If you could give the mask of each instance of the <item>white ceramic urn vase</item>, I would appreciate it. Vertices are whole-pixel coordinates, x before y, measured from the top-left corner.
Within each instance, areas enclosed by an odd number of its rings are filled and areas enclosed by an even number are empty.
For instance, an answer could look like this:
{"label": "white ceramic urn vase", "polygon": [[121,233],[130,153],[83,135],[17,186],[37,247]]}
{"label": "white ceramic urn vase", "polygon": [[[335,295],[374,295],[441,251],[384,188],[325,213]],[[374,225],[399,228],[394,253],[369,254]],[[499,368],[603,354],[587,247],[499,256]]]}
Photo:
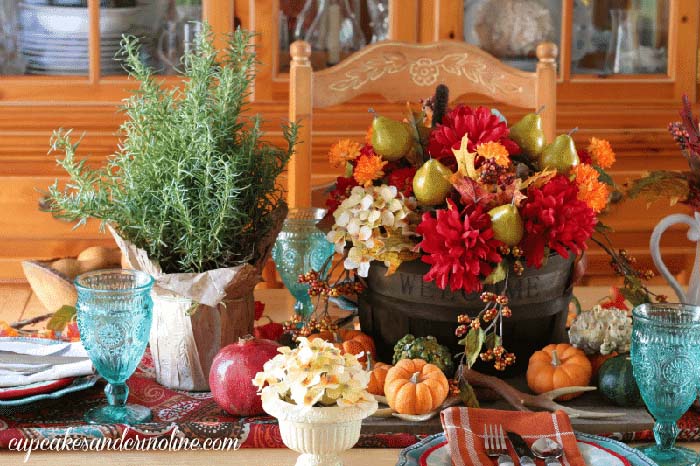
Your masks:
{"label": "white ceramic urn vase", "polygon": [[343,466],[339,454],[353,447],[359,439],[362,420],[375,412],[378,406],[375,400],[359,403],[355,406],[345,407],[310,407],[300,406],[283,401],[276,397],[263,398],[263,409],[269,414],[277,418],[279,423],[280,434],[285,445],[292,450],[301,453],[296,462],[296,466]]}

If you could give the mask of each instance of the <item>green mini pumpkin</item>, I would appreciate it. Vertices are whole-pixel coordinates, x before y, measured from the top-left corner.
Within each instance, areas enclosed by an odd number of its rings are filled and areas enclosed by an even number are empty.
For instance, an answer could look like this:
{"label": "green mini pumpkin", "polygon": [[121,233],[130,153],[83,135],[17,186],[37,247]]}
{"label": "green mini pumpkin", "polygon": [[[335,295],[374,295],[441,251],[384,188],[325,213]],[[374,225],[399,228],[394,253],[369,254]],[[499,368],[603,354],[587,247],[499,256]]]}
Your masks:
{"label": "green mini pumpkin", "polygon": [[635,407],[644,405],[639,389],[633,375],[631,361],[629,355],[624,354],[610,359],[604,362],[599,370],[598,388],[604,396],[617,405],[625,407]]}
{"label": "green mini pumpkin", "polygon": [[415,338],[412,334],[407,334],[396,343],[394,350],[393,363],[396,364],[399,360],[406,359],[422,359],[429,363],[436,365],[443,371],[448,378],[452,376],[454,371],[454,365],[450,351],[446,346],[440,344],[435,337],[431,336]]}

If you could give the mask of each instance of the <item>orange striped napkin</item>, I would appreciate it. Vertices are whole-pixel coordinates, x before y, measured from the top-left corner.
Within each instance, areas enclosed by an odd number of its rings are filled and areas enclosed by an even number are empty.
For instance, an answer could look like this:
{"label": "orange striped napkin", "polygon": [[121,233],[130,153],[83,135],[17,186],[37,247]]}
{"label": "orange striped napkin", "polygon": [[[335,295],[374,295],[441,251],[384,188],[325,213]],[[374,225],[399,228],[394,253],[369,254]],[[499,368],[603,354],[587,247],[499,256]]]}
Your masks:
{"label": "orange striped napkin", "polygon": [[[492,466],[495,462],[495,458],[490,458],[486,455],[483,436],[484,432],[484,426],[492,424],[501,425],[505,431],[510,431],[520,434],[530,446],[539,437],[548,437],[564,446],[564,455],[560,460],[563,466],[586,466],[583,458],[578,449],[576,439],[568,415],[561,411],[536,413],[473,408],[452,407],[446,409],[441,412],[442,425],[448,440],[452,461],[455,466]],[[512,456],[516,457],[511,445],[507,442]],[[538,460],[537,465],[545,464]]]}

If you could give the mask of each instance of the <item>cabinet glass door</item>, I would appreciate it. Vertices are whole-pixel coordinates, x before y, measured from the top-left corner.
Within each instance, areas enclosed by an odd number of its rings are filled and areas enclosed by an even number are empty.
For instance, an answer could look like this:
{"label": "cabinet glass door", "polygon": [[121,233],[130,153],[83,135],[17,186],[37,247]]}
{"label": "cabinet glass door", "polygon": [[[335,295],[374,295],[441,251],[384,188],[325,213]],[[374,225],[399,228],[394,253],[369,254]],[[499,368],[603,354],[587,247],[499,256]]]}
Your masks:
{"label": "cabinet glass door", "polygon": [[[158,2],[150,0],[111,0],[107,1],[101,0],[100,5],[100,71],[103,76],[125,75],[126,71],[122,67],[121,62],[118,60],[122,35],[133,35],[141,38],[144,43],[143,52],[144,58],[148,60],[151,56],[153,33],[150,28],[157,23],[152,13]],[[87,15],[87,11],[84,7],[80,9],[82,15]],[[87,43],[87,38],[81,35],[81,39]]]}
{"label": "cabinet glass door", "polygon": [[[86,0],[0,0],[0,75],[36,75],[87,76],[90,68],[89,45],[89,14]],[[173,74],[184,51],[192,45],[194,38],[201,28],[202,9],[200,0],[100,0],[100,69],[103,76],[126,75],[119,58],[120,43],[123,35],[133,35],[140,38],[142,58],[161,74]]]}
{"label": "cabinet glass door", "polygon": [[278,18],[278,48],[279,52],[278,71],[284,73],[289,72],[289,45],[296,40],[303,39],[310,43],[312,48],[311,60],[313,69],[318,70],[336,64],[349,55],[368,44],[386,39],[388,32],[388,0],[280,0]]}
{"label": "cabinet glass door", "polygon": [[669,0],[575,0],[573,14],[571,67],[572,73],[594,75],[667,74],[667,63],[669,12]]}
{"label": "cabinet glass door", "polygon": [[18,10],[18,1],[14,0],[5,0],[0,2],[0,74],[23,74],[24,70],[24,63],[20,56],[19,42],[20,38],[20,34]]}
{"label": "cabinet glass door", "polygon": [[88,49],[89,23],[87,4],[78,0],[3,0],[0,4],[0,73],[7,75],[88,75]]}
{"label": "cabinet glass door", "polygon": [[180,69],[181,61],[183,54],[194,46],[194,42],[202,27],[202,7],[201,0],[140,0],[141,9],[139,16],[144,19],[139,23],[143,59],[161,74],[168,75],[176,74],[176,70]]}
{"label": "cabinet glass door", "polygon": [[562,16],[562,0],[464,0],[464,40],[488,52],[509,65],[528,71],[534,71],[537,60],[535,54],[536,47],[540,42],[549,41],[560,45]]}

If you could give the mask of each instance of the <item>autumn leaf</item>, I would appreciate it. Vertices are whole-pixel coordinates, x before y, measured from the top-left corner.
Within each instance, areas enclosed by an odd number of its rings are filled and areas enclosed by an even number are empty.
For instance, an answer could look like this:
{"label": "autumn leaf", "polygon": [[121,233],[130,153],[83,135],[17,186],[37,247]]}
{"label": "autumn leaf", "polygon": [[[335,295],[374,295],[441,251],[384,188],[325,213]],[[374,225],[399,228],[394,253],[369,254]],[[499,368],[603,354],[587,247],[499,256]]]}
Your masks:
{"label": "autumn leaf", "polygon": [[616,186],[611,176],[602,168],[596,165],[593,165],[593,168],[597,171],[599,175],[598,180],[599,181],[612,187]]}
{"label": "autumn leaf", "polygon": [[545,184],[550,181],[553,177],[557,175],[557,171],[554,169],[549,169],[549,168],[541,171],[521,182],[520,189],[525,190],[531,185],[537,188],[541,188]]}
{"label": "autumn leaf", "polygon": [[459,390],[460,398],[465,405],[465,406],[473,408],[479,408],[479,403],[475,393],[472,386],[463,377],[459,379]]}
{"label": "autumn leaf", "polygon": [[415,247],[414,243],[398,232],[391,229],[387,228],[387,236],[381,239],[379,245],[368,250],[368,254],[380,261],[384,261],[388,269],[386,276],[394,274],[402,262],[414,260],[420,257],[420,253],[411,251]]}
{"label": "autumn leaf", "polygon": [[480,328],[477,329],[471,328],[465,337],[458,342],[460,345],[464,345],[465,349],[465,356],[467,360],[467,368],[471,368],[478,358],[486,337],[484,330]]}
{"label": "autumn leaf", "polygon": [[488,349],[493,349],[502,344],[502,338],[496,332],[492,332],[487,335],[485,339],[485,347]]}
{"label": "autumn leaf", "polygon": [[467,133],[462,138],[459,149],[452,149],[454,155],[458,164],[458,172],[464,176],[474,179],[478,178],[478,173],[475,167],[475,159],[477,154],[468,151],[468,143],[469,141]]}
{"label": "autumn leaf", "polygon": [[47,321],[46,328],[49,330],[57,331],[61,331],[65,328],[67,324],[73,320],[76,314],[76,308],[68,305],[64,305],[54,313],[48,322]]}
{"label": "autumn leaf", "polygon": [[662,199],[670,199],[671,206],[680,200],[687,199],[689,192],[689,186],[686,173],[671,171],[652,171],[647,176],[634,180],[627,191],[628,197],[632,199],[642,197],[646,198],[650,203]]}
{"label": "autumn leaf", "polygon": [[467,205],[472,204],[478,204],[487,205],[494,199],[494,194],[487,192],[476,180],[456,174],[449,178],[454,187],[460,195],[463,203]]}

